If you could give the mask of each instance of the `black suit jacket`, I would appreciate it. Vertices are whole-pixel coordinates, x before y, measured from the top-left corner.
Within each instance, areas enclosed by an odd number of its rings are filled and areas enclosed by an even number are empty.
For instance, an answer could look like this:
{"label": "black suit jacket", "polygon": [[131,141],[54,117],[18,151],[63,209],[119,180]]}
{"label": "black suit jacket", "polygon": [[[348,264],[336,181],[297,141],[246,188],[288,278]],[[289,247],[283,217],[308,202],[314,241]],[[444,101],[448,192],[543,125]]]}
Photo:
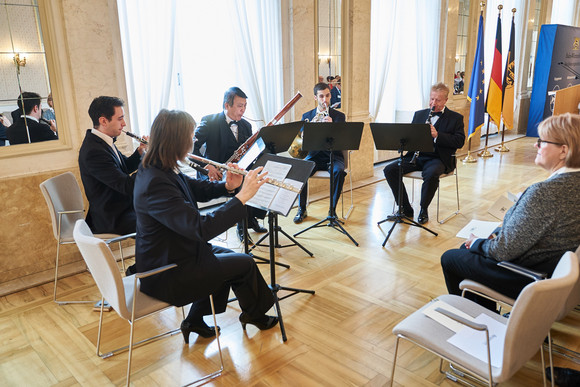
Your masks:
{"label": "black suit jacket", "polygon": [[28,132],[30,135],[30,143],[54,140],[58,140],[58,135],[53,132],[47,124],[41,123],[29,118],[26,119],[26,124],[23,117],[20,117],[7,129],[6,134],[11,145],[29,143],[26,127],[28,125]]}
{"label": "black suit jacket", "polygon": [[[194,147],[194,154],[205,157],[211,160],[221,163],[226,162],[239,146],[245,142],[252,134],[251,126],[249,122],[243,119],[238,122],[238,139],[237,142],[226,120],[224,112],[203,117],[195,132],[196,141]],[[205,144],[206,147],[205,154],[202,154],[200,148]]]}
{"label": "black suit jacket", "polygon": [[[453,156],[458,148],[460,148],[464,145],[465,139],[464,124],[462,115],[445,107],[444,111],[437,121],[434,126],[438,132],[438,136],[434,146],[433,152],[427,153],[420,152],[424,154],[439,158],[445,166],[445,174],[454,170],[455,165]],[[429,109],[426,109],[415,112],[412,123],[426,123],[429,113]],[[408,158],[412,157],[413,152],[409,152],[403,157]]]}
{"label": "black suit jacket", "polygon": [[125,234],[135,232],[135,213],[133,207],[133,192],[135,180],[135,176],[130,174],[138,168],[141,158],[137,149],[129,158],[118,152],[121,160],[119,160],[113,150],[108,144],[89,129],[81,146],[78,159],[81,177],[87,198],[89,202],[89,209],[86,219],[87,223],[94,233],[108,233]]}
{"label": "black suit jacket", "polygon": [[[185,305],[195,300],[215,292],[225,284],[219,262],[212,252],[212,247],[209,241],[235,224],[245,216],[245,206],[235,197],[209,215],[201,215],[198,209],[197,201],[207,201],[227,194],[224,183],[193,179],[181,174],[151,166],[146,168],[141,166],[138,171],[135,186],[135,209],[137,217],[136,262],[138,271],[142,272],[165,265],[175,263],[178,267],[158,275],[142,279],[141,289],[144,293],[177,306]],[[223,311],[227,302],[227,291],[224,298],[216,302],[217,310]]]}
{"label": "black suit jacket", "polygon": [[[309,160],[325,162],[329,159],[329,151],[310,151],[305,160]],[[344,114],[341,112],[331,108],[329,108],[329,116],[332,118],[333,122],[345,122],[346,118]],[[313,120],[316,115],[317,108],[314,109],[303,114],[302,121],[306,121],[309,122]],[[333,151],[333,159],[345,160],[342,151]]]}

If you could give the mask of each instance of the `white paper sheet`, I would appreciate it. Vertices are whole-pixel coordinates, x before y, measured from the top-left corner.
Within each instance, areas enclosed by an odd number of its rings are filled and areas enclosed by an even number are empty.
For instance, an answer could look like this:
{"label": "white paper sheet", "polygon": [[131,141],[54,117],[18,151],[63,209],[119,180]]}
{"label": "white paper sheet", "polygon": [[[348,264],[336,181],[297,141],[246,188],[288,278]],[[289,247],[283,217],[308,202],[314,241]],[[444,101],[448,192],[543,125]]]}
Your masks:
{"label": "white paper sheet", "polygon": [[458,232],[456,236],[460,238],[468,239],[470,236],[470,234],[474,234],[477,238],[488,238],[492,233],[502,222],[495,222],[476,220],[471,220],[467,225]]}
{"label": "white paper sheet", "polygon": [[440,300],[434,300],[428,307],[423,310],[423,313],[427,316],[453,331],[457,332],[462,329],[464,325],[434,310],[440,308],[448,311],[468,320],[473,321],[473,317],[470,316],[458,309]]}
{"label": "white paper sheet", "polygon": [[[472,356],[473,356],[486,363],[487,363],[487,342],[485,332],[472,329],[465,326],[453,336],[447,340],[451,344]],[[486,325],[489,331],[490,347],[491,365],[495,367],[501,367],[503,359],[503,346],[505,339],[506,329],[506,325],[482,313],[474,321],[477,323]]]}
{"label": "white paper sheet", "polygon": [[[269,209],[284,214],[288,213],[298,194],[289,190],[275,186],[271,184],[263,184],[254,197],[246,203],[249,205],[255,207]],[[292,167],[290,164],[276,162],[269,160],[264,167],[264,171],[268,172],[267,177],[289,184],[300,189],[303,184],[299,182],[291,179],[285,179]]]}

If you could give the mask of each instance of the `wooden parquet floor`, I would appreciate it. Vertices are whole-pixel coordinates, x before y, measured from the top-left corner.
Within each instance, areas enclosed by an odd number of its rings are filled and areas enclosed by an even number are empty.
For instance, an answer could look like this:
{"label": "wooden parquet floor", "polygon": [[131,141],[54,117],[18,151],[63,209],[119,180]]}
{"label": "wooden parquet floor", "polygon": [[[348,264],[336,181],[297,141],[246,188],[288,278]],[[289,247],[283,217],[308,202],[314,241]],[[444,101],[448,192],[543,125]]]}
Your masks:
{"label": "wooden parquet floor", "polygon": [[[431,206],[429,227],[440,234],[436,237],[418,228],[398,224],[384,249],[381,245],[390,226],[388,222],[378,227],[376,223],[392,212],[393,199],[384,180],[354,190],[355,210],[344,226],[361,245],[357,248],[343,235],[329,226],[309,231],[296,238],[315,255],[310,257],[297,247],[278,249],[276,260],[292,265],[290,269],[277,268],[277,281],[279,285],[316,290],[316,295],[298,294],[280,301],[289,341],[283,343],[279,328],[263,332],[250,325],[245,333],[237,320],[240,311],[237,303],[231,303],[224,314],[218,315],[226,368],[223,375],[209,384],[219,386],[250,385],[263,386],[382,386],[389,383],[395,339],[390,330],[403,318],[433,298],[446,292],[439,260],[445,250],[459,245],[462,241],[454,235],[471,219],[493,220],[487,211],[494,201],[507,191],[519,192],[532,183],[546,178],[548,174],[533,164],[535,154],[534,139],[524,138],[508,143],[512,151],[473,163],[459,165],[461,213],[441,226],[435,222],[436,200]],[[56,306],[52,301],[52,283],[0,298],[0,386],[99,386],[124,384],[127,361],[126,353],[103,360],[95,355],[99,314],[87,305]],[[193,338],[188,346],[178,334],[136,349],[133,354],[132,383],[137,386],[174,386],[183,385],[216,367],[219,362],[215,340]],[[400,350],[394,385],[403,386],[451,386],[455,384],[440,375],[436,356],[403,341]],[[59,283],[61,296],[96,300],[101,296],[87,272],[62,279]],[[105,317],[103,350],[115,348],[128,342],[129,325],[111,311]],[[137,338],[179,326],[181,312],[170,308],[158,317],[138,321],[136,331]],[[537,354],[505,386],[541,386],[541,368]],[[279,223],[291,235],[327,215],[327,199],[311,203],[308,210],[310,216],[299,226],[292,223],[293,212]],[[556,339],[577,348],[580,341],[572,335],[579,332],[577,317],[557,324]],[[441,181],[441,210],[444,215],[453,209],[455,197],[453,178]],[[232,248],[239,248],[233,229],[220,237]],[[268,249],[260,246],[255,255],[268,257]],[[269,281],[268,265],[259,265],[265,277]],[[556,356],[556,365],[568,364]]]}

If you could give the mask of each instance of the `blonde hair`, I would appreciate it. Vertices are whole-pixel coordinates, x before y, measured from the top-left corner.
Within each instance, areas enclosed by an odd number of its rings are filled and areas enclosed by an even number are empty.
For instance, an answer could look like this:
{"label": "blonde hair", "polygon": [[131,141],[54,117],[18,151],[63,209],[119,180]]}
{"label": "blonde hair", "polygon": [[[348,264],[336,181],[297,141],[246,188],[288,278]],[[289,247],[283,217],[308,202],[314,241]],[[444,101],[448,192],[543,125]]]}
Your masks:
{"label": "blonde hair", "polygon": [[449,87],[445,84],[441,82],[440,82],[435,84],[431,87],[431,91],[436,91],[445,92],[447,98],[449,94]]}
{"label": "blonde hair", "polygon": [[152,124],[147,153],[142,162],[145,168],[152,165],[157,166],[165,170],[172,170],[178,167],[177,161],[183,157],[185,153],[191,152],[193,145],[193,131],[197,123],[189,113],[183,111],[162,109],[157,116]]}
{"label": "blonde hair", "polygon": [[565,159],[565,166],[572,168],[580,168],[580,115],[568,113],[549,117],[539,124],[538,131],[540,138],[549,140],[559,144],[568,145],[568,153]]}

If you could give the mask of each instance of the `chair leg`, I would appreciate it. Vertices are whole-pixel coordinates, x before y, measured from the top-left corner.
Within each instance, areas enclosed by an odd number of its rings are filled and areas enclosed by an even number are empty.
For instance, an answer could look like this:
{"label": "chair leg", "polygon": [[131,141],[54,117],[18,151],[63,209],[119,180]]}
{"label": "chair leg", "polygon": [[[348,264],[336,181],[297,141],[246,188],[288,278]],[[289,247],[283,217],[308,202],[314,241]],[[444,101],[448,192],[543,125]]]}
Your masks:
{"label": "chair leg", "polygon": [[450,215],[444,219],[440,221],[439,218],[439,199],[440,189],[438,186],[437,195],[437,219],[438,223],[442,224],[444,223],[448,220],[460,213],[459,195],[458,184],[458,179],[457,170],[455,170],[456,193],[457,209],[457,210]]}
{"label": "chair leg", "polygon": [[394,382],[394,377],[396,364],[398,349],[400,337],[398,335],[396,339],[396,340],[394,356],[393,360],[393,364],[391,374],[390,386],[392,387]]}
{"label": "chair leg", "polygon": [[58,273],[59,263],[60,245],[60,241],[57,241],[57,250],[55,262],[55,272],[54,285],[53,300],[55,303],[60,304],[57,300],[57,293]]}
{"label": "chair leg", "polygon": [[127,272],[126,271],[126,266],[124,260],[124,255],[122,245],[122,241],[120,241],[118,242],[119,248],[120,258],[121,260],[123,273]]}

